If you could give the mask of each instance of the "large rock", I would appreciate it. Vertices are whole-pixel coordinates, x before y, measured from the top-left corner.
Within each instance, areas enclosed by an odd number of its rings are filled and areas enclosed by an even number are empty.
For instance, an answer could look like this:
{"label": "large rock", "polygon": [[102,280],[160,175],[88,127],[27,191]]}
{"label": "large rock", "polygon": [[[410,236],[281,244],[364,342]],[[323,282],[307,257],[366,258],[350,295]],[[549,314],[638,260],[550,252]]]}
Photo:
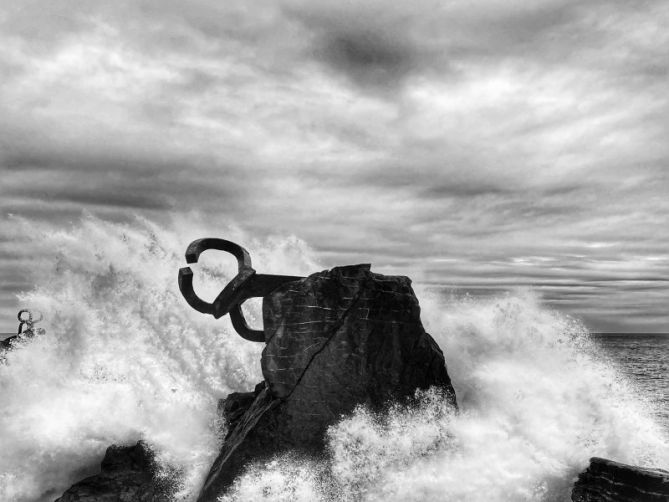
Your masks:
{"label": "large rock", "polygon": [[384,276],[370,272],[369,264],[336,268],[315,274],[305,279],[285,284],[263,299],[263,314],[266,345],[261,361],[264,380],[253,392],[232,394],[222,403],[228,422],[228,435],[201,492],[200,501],[213,501],[231,485],[235,477],[249,462],[266,460],[272,456],[290,450],[309,455],[320,455],[324,450],[326,428],[361,404],[379,410],[393,401],[412,399],[416,390],[438,385],[455,406],[455,396],[446,368],[443,355],[436,343],[424,330],[420,320],[420,309],[408,278]]}
{"label": "large rock", "polygon": [[159,480],[156,476],[156,467],[151,452],[141,440],[136,445],[127,447],[113,445],[108,448],[101,464],[101,472],[76,483],[54,502],[166,502],[170,500],[170,494],[174,488],[169,480]]}
{"label": "large rock", "polygon": [[648,469],[620,463],[594,456],[590,461],[590,466],[580,474],[572,492],[572,501],[577,502],[665,502],[669,501],[669,472],[662,469]]}

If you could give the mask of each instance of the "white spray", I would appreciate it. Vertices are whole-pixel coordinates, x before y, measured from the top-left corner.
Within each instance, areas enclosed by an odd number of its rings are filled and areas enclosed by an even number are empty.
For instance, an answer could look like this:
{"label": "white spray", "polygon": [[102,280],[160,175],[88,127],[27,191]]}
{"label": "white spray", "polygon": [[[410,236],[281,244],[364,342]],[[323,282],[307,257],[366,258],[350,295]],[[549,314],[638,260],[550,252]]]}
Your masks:
{"label": "white spray", "polygon": [[[34,290],[22,296],[22,303],[43,311],[47,334],[8,354],[6,364],[0,364],[0,500],[18,501],[52,500],[73,482],[95,472],[106,446],[145,440],[156,450],[159,461],[183,472],[177,499],[193,501],[219,447],[221,430],[215,413],[217,400],[232,391],[249,390],[261,379],[259,364],[261,345],[242,341],[225,319],[216,321],[187,307],[176,287],[176,272],[183,264],[184,247],[192,239],[213,233],[191,222],[179,222],[175,228],[188,228],[188,234],[164,229],[143,220],[129,227],[88,217],[69,231],[40,231],[31,247],[54,256]],[[290,456],[248,469],[225,500],[348,500],[565,501],[574,476],[594,454],[643,465],[669,465],[668,443],[643,402],[634,397],[634,390],[608,365],[598,360],[580,323],[546,309],[529,293],[484,301],[443,299],[418,290],[424,324],[444,351],[461,410],[455,414],[436,393],[425,393],[418,408],[396,409],[381,417],[362,409],[330,429],[331,462],[314,464]],[[303,275],[319,270],[305,245],[294,239],[251,240],[236,228],[214,232],[248,246],[261,272]],[[195,289],[210,300],[235,272],[233,259],[224,266],[202,256]],[[251,313],[249,321],[259,323],[257,311]]]}
{"label": "white spray", "polygon": [[420,406],[409,409],[396,408],[383,417],[362,409],[330,429],[331,461],[326,465],[288,457],[250,468],[221,501],[253,500],[430,501],[495,502],[568,501],[575,477],[594,455],[645,466],[669,466],[669,446],[663,431],[653,420],[649,404],[635,396],[635,389],[608,364],[599,358],[580,322],[542,307],[533,295],[524,292],[486,301],[467,299],[446,301],[423,291],[421,297],[423,320],[444,351],[459,402],[460,412],[455,412],[434,392],[423,393]]}
{"label": "white spray", "polygon": [[[259,361],[262,345],[246,342],[234,332],[227,319],[216,320],[195,311],[186,304],[177,288],[177,270],[185,264],[183,253],[190,240],[212,232],[190,222],[176,225],[189,231],[180,235],[142,220],[129,227],[86,216],[78,227],[59,231],[30,227],[34,240],[26,252],[53,256],[41,270],[35,290],[21,296],[21,304],[42,311],[47,334],[30,340],[22,347],[7,354],[6,364],[0,364],[0,500],[23,502],[54,499],[81,477],[95,473],[106,448],[112,444],[132,444],[142,438],[154,448],[161,461],[183,471],[183,488],[177,497],[191,500],[198,490],[218,450],[220,430],[217,423],[216,401],[230,392],[252,389],[261,378]],[[309,258],[303,244],[294,239],[254,241],[235,229],[224,228],[215,233],[245,243],[259,263],[259,271],[303,275],[318,268]],[[195,288],[205,298],[211,300],[236,272],[236,262],[229,254],[206,252],[196,268]],[[247,314],[250,323],[259,324],[258,311]]]}

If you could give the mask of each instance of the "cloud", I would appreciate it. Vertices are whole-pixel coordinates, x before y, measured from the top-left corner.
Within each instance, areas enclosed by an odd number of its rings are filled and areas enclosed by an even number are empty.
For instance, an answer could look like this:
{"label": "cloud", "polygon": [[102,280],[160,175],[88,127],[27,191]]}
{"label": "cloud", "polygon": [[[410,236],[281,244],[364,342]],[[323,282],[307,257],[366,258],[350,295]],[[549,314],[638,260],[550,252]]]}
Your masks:
{"label": "cloud", "polygon": [[[283,2],[139,1],[62,3],[34,0],[20,4],[4,1],[0,21],[0,193],[3,218],[10,213],[63,226],[86,210],[122,222],[141,214],[161,222],[174,213],[200,212],[211,220],[237,224],[255,233],[297,235],[315,247],[327,265],[370,260],[382,272],[410,274],[415,280],[479,294],[522,285],[538,287],[550,305],[583,316],[595,326],[669,330],[669,318],[659,308],[667,299],[669,237],[664,229],[668,220],[669,98],[666,93],[669,7],[656,3],[573,2],[568,0],[440,2],[421,0],[407,4],[288,0]],[[4,311],[16,308],[8,292],[29,263],[0,260]]]}

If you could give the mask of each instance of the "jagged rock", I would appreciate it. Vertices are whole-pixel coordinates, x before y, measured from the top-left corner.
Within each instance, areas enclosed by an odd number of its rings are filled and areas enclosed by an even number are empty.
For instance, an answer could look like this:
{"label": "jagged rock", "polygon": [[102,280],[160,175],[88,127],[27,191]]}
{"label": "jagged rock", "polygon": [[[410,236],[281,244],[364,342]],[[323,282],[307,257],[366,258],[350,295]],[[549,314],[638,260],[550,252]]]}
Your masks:
{"label": "jagged rock", "polygon": [[212,502],[231,485],[235,477],[249,462],[260,461],[289,450],[312,456],[324,454],[326,428],[361,404],[379,410],[392,401],[410,399],[418,389],[440,386],[455,406],[455,396],[446,368],[443,355],[436,343],[423,329],[418,302],[407,277],[393,277],[372,273],[368,264],[334,268],[282,286],[263,299],[263,315],[266,346],[261,361],[264,380],[252,393],[234,393],[221,403],[228,420],[228,433],[219,456],[212,467],[198,500]]}
{"label": "jagged rock", "polygon": [[669,472],[662,469],[647,469],[596,457],[590,459],[590,466],[580,474],[574,486],[571,497],[573,502],[665,502],[669,501]]}
{"label": "jagged rock", "polygon": [[8,337],[3,340],[0,340],[0,354],[2,353],[1,351],[8,351],[12,349],[19,343],[22,338],[21,335],[13,335]]}
{"label": "jagged rock", "polygon": [[59,498],[54,502],[166,502],[170,500],[169,494],[174,487],[170,484],[175,480],[158,480],[155,475],[156,469],[152,453],[141,440],[135,445],[126,447],[113,445],[108,448],[102,461],[100,474],[89,477],[75,484],[70,488]]}
{"label": "jagged rock", "polygon": [[0,355],[5,351],[10,350],[12,347],[12,342],[16,340],[18,337],[18,335],[14,335],[1,340],[0,341]]}

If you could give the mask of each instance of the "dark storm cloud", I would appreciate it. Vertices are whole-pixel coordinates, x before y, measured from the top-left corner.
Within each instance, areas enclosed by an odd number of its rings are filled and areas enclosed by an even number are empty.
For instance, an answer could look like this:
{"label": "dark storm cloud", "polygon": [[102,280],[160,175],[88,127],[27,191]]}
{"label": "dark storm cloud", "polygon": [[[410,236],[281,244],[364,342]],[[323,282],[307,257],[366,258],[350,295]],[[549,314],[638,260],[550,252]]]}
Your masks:
{"label": "dark storm cloud", "polygon": [[[65,225],[85,210],[121,222],[140,214],[160,220],[172,213],[197,212],[259,233],[296,234],[314,246],[326,264],[370,260],[381,272],[410,274],[416,281],[483,295],[520,285],[536,287],[549,304],[584,317],[592,326],[669,330],[666,314],[669,236],[666,232],[669,152],[668,35],[669,8],[657,2],[574,2],[567,0],[442,2],[419,0],[410,3],[309,1],[256,2],[226,1],[12,2],[0,0],[0,164],[2,212]],[[18,252],[9,222],[0,224],[0,271],[6,287],[0,292],[7,316],[15,306],[6,296],[29,263],[10,260]]]}
{"label": "dark storm cloud", "polygon": [[313,34],[311,52],[316,61],[324,63],[362,87],[371,87],[379,90],[396,88],[408,77],[430,75],[450,79],[464,78],[465,74],[457,68],[464,62],[512,57],[534,57],[557,60],[569,53],[570,47],[555,43],[555,37],[572,35],[573,24],[579,22],[582,13],[578,2],[537,2],[532,4],[511,2],[502,7],[493,2],[445,3],[429,1],[419,1],[415,3],[389,6],[384,2],[367,2],[352,9],[348,5],[331,2],[289,2],[285,12],[302,23]]}
{"label": "dark storm cloud", "polygon": [[408,48],[397,44],[391,40],[374,33],[362,31],[358,32],[331,34],[322,43],[323,47],[317,51],[317,55],[322,55],[324,61],[334,69],[344,74],[359,85],[386,86],[399,82],[411,72],[413,56]]}

